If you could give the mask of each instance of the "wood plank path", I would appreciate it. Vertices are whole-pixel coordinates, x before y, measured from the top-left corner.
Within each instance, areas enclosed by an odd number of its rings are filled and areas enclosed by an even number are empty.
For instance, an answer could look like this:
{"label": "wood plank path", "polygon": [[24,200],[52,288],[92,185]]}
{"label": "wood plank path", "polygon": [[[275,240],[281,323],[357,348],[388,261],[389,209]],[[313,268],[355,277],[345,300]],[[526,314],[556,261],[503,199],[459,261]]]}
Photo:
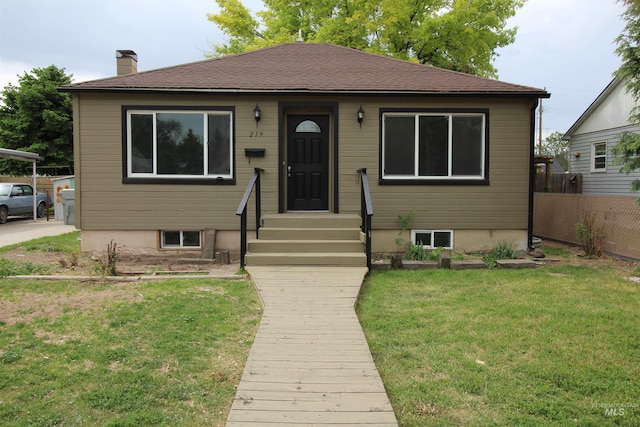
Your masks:
{"label": "wood plank path", "polygon": [[397,422],[355,312],[355,303],[367,269],[358,267],[248,267],[248,270],[264,303],[264,313],[227,421],[227,427],[264,426],[311,426],[320,427],[339,426],[398,427]]}

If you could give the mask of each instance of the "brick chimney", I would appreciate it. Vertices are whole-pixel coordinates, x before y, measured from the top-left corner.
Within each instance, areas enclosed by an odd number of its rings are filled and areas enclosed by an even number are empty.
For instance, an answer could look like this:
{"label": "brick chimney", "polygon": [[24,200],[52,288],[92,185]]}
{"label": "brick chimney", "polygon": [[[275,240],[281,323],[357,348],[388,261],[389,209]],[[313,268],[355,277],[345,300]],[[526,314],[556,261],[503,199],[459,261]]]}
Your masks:
{"label": "brick chimney", "polygon": [[117,66],[117,76],[133,74],[137,73],[137,55],[134,51],[130,50],[116,50]]}

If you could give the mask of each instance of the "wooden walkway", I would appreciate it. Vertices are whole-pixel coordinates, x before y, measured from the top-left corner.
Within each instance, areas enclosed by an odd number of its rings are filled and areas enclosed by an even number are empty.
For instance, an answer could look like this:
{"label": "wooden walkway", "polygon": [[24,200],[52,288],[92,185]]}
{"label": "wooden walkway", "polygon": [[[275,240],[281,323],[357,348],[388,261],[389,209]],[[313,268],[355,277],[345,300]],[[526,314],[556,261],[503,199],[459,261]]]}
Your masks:
{"label": "wooden walkway", "polygon": [[257,267],[247,267],[265,306],[263,318],[253,345],[227,421],[227,427],[252,426],[361,426],[374,427],[398,425],[353,307],[367,269],[359,267]]}

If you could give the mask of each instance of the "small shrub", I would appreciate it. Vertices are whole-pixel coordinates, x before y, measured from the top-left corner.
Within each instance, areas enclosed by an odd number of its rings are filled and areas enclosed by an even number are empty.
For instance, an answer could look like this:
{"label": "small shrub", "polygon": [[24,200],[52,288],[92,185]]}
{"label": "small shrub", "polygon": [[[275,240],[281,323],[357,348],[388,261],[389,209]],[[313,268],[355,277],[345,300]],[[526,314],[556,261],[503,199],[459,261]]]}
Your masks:
{"label": "small shrub", "polygon": [[102,276],[117,276],[116,265],[118,256],[117,249],[117,244],[112,240],[107,246],[106,254],[100,258],[96,259],[97,263],[95,267],[95,271]]}
{"label": "small shrub", "polygon": [[422,261],[430,259],[430,251],[426,249],[421,245],[417,245],[411,244],[407,252],[404,256],[404,260],[409,260]]}
{"label": "small shrub", "polygon": [[582,222],[575,225],[578,239],[587,257],[600,257],[602,254],[602,244],[605,236],[604,229],[604,225],[598,224],[596,220],[596,215],[592,212],[588,211],[583,213]]}
{"label": "small shrub", "polygon": [[514,248],[512,243],[502,241],[498,243],[499,244],[489,252],[483,255],[483,259],[486,265],[490,267],[493,266],[496,260],[500,260],[515,259],[520,256],[520,252]]}
{"label": "small shrub", "polygon": [[404,237],[405,232],[410,229],[410,224],[413,219],[415,215],[415,211],[411,210],[406,216],[398,215],[398,220],[400,224],[400,230],[397,235],[395,242],[397,246],[397,251],[400,252],[411,250],[412,243],[405,242]]}
{"label": "small shrub", "polygon": [[[404,256],[404,260],[427,261],[438,261],[440,255],[445,249],[442,247],[438,247],[434,249],[427,249],[420,245],[414,245],[412,244],[407,252]],[[451,253],[451,260],[464,260],[464,255],[456,253]]]}

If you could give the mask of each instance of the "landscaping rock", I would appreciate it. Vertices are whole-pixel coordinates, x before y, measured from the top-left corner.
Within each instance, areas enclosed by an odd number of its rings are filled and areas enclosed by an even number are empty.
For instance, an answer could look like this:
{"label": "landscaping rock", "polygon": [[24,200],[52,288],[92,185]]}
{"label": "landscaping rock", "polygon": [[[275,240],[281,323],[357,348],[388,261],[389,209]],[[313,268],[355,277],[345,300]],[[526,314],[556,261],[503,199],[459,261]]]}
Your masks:
{"label": "landscaping rock", "polygon": [[536,249],[532,249],[527,252],[529,256],[530,256],[537,259],[544,258],[545,258],[545,254],[543,250],[539,248],[534,248]]}

